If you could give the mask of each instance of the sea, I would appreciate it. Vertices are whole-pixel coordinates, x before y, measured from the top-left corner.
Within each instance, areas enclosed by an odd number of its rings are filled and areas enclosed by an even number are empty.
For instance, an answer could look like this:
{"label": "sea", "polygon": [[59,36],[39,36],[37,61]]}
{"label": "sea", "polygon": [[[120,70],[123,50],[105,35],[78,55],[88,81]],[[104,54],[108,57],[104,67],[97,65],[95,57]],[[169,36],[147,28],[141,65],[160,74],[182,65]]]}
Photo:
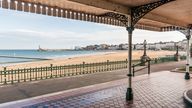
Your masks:
{"label": "sea", "polygon": [[0,50],[0,65],[2,66],[6,66],[11,64],[27,62],[36,61],[51,59],[60,58],[68,58],[82,56],[88,55],[103,54],[108,52],[112,52],[110,51],[77,51],[73,50],[59,51],[46,51],[30,50]]}

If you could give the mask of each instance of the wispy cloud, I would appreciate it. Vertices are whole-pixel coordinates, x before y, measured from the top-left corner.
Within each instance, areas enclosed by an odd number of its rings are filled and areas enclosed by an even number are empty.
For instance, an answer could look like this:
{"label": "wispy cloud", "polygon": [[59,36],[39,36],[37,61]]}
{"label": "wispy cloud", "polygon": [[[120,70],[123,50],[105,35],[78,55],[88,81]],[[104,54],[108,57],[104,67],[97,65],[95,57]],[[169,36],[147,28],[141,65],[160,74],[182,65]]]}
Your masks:
{"label": "wispy cloud", "polygon": [[[20,29],[16,29],[12,30],[0,31],[0,36],[3,37],[8,37],[6,36],[12,37],[14,36],[22,38],[36,38],[50,40],[55,39],[53,40],[62,41],[78,41],[78,40],[82,42],[82,40],[84,41],[88,41],[96,43],[110,43],[112,44],[123,43],[127,42],[127,31],[123,29],[113,29],[98,31],[92,32],[85,33],[87,32],[81,33],[73,31],[58,30],[48,31],[38,30]],[[184,36],[181,34],[177,32],[167,32],[163,33],[147,31],[143,30],[135,30],[133,34],[133,41],[134,43],[138,43],[143,42],[144,39],[148,40],[148,42],[149,42],[170,41],[172,41],[170,40],[176,41],[184,39]]]}
{"label": "wispy cloud", "polygon": [[0,31],[0,35],[1,37],[3,36],[7,36],[5,37],[10,36],[10,37],[12,36],[16,36],[21,37],[25,36],[26,37],[30,37],[45,38],[49,38],[53,39],[65,37],[66,38],[71,38],[69,37],[75,35],[75,34],[74,32],[66,31],[60,31],[62,30],[54,31],[40,31],[36,30],[22,29],[16,29],[12,30]]}

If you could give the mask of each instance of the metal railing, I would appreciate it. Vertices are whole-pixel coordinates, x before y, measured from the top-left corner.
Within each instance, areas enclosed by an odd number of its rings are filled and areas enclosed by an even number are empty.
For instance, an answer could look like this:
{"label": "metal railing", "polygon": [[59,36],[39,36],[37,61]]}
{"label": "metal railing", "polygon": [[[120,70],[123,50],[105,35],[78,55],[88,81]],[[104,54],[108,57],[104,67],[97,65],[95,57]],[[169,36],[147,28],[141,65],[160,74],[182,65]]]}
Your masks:
{"label": "metal railing", "polygon": [[[150,61],[152,60],[146,60],[145,62],[137,63],[138,64],[133,64],[132,66],[133,78],[135,76],[135,72],[137,72],[143,70],[147,68],[148,70],[148,74],[150,74]],[[134,68],[139,66],[143,66],[141,68],[137,69]]]}
{"label": "metal railing", "polygon": [[[152,64],[157,64],[167,62],[176,61],[176,60],[175,56],[168,56],[164,57],[154,58],[153,59],[145,61],[146,62],[134,64],[133,63],[132,68],[133,76],[135,76],[135,72],[137,72],[143,70],[147,68],[148,70],[147,69],[149,75],[150,73],[150,69],[151,71],[150,66]],[[180,56],[181,61],[182,60],[185,60],[186,58],[186,56]],[[138,66],[142,67],[136,70],[136,67],[140,67]],[[146,65],[143,65],[144,64]]]}
{"label": "metal railing", "polygon": [[[87,63],[83,62],[82,64],[66,65],[60,66],[54,66],[52,63],[50,66],[42,67],[31,68],[15,69],[7,69],[5,66],[3,70],[0,70],[0,85],[5,84],[11,84],[23,82],[34,81],[47,79],[63,77],[79,75],[88,74],[99,72],[112,71],[112,70],[125,69],[127,68],[127,62],[128,64],[127,58],[126,60],[120,61],[111,61],[107,60],[106,62],[92,63]],[[175,60],[171,57],[168,57],[164,58],[159,58],[153,59],[147,63],[150,64],[162,63],[164,62],[173,61]],[[138,60],[136,60],[132,62],[134,63],[138,63]],[[150,65],[149,64],[147,68],[150,69]],[[136,66],[138,65],[134,65],[134,69]],[[185,59],[185,57],[182,58]],[[147,71],[150,72],[150,70]]]}
{"label": "metal railing", "polygon": [[123,61],[111,61],[107,60],[106,62],[92,63],[87,63],[83,62],[82,64],[69,65],[59,66],[55,66],[51,64],[50,66],[44,67],[29,68],[19,69],[7,69],[5,66],[3,71],[2,69],[0,72],[0,84],[11,84],[23,82],[32,81],[42,80],[47,79],[63,77],[70,76],[80,75],[85,74],[89,74],[99,72],[110,71],[114,70],[123,69],[127,68],[127,59]]}
{"label": "metal railing", "polygon": [[[163,57],[155,58],[151,59],[151,64],[155,64],[167,62],[176,61],[176,60],[175,56],[167,56]],[[184,56],[180,56],[181,61],[182,60],[185,60],[186,58],[186,56],[182,55]]]}

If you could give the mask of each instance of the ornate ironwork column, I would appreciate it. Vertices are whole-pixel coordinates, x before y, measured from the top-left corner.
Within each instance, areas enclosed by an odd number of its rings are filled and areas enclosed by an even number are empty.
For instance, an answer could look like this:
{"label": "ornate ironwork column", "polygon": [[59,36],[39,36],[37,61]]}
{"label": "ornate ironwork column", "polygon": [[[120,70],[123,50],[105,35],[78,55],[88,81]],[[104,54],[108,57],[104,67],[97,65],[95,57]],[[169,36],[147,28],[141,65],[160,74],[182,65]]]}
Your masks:
{"label": "ornate ironwork column", "polygon": [[187,59],[186,62],[186,66],[185,79],[188,80],[190,79],[190,72],[189,74],[190,70],[190,44],[189,46],[190,42],[191,34],[192,30],[191,32],[192,26],[191,24],[190,24],[187,29],[182,30],[178,30],[185,35],[187,39],[186,51],[187,55],[186,54]]}
{"label": "ornate ironwork column", "polygon": [[186,69],[185,78],[186,80],[190,79],[189,69],[190,67],[189,68],[190,58],[190,47],[189,42],[191,37],[190,30],[190,26],[187,30],[187,36],[186,34],[187,42],[187,47],[186,45],[187,49],[186,47],[187,54],[187,58]]}
{"label": "ornate ironwork column", "polygon": [[132,22],[131,19],[132,19],[130,15],[128,18],[128,24],[127,28],[128,34],[128,75],[127,73],[128,79],[128,86],[126,94],[126,100],[132,100],[133,98],[132,82],[132,67],[131,69],[132,65],[132,33],[134,29],[134,26],[130,23]]}
{"label": "ornate ironwork column", "polygon": [[138,6],[131,8],[131,14],[129,15],[124,15],[116,13],[110,12],[99,16],[109,17],[113,19],[115,19],[121,22],[126,28],[128,32],[128,45],[129,43],[128,52],[128,75],[127,73],[128,77],[128,86],[126,94],[126,100],[131,101],[129,100],[133,100],[133,96],[132,83],[132,69],[131,71],[132,63],[132,33],[134,29],[135,24],[146,14],[156,8],[169,2],[173,1],[175,0],[162,0],[158,1],[151,3],[139,6]]}
{"label": "ornate ironwork column", "polygon": [[[187,80],[191,79],[190,78],[190,41],[192,30],[192,24],[189,24],[187,28],[179,27],[171,26],[162,28],[162,31],[172,31],[176,30],[182,33],[186,36],[187,39],[186,50],[187,55],[185,56],[187,57],[186,64],[186,68],[185,77],[183,77]],[[179,60],[180,58],[178,53],[178,49],[177,47],[177,51],[175,55],[176,60]]]}
{"label": "ornate ironwork column", "polygon": [[162,0],[160,1],[159,1],[147,4],[144,5],[131,8],[131,14],[128,18],[128,22],[126,23],[125,24],[125,20],[122,20],[125,25],[127,24],[128,38],[129,45],[128,52],[128,63],[129,61],[128,66],[128,86],[126,94],[126,100],[129,101],[133,100],[133,96],[132,83],[132,72],[131,68],[132,66],[132,33],[134,29],[135,24],[146,14],[156,8],[160,6],[169,2],[170,2],[175,0]]}

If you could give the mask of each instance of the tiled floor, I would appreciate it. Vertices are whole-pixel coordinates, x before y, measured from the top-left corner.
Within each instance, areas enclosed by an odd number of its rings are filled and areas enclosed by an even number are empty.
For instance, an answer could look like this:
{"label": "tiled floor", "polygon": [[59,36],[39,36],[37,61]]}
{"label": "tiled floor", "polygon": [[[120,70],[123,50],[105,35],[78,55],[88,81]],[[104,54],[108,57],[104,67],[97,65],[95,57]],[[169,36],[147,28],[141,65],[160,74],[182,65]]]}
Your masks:
{"label": "tiled floor", "polygon": [[[74,96],[63,96],[66,94],[59,94],[60,98],[56,98],[53,96],[48,99],[39,98],[39,103],[33,103],[35,104],[30,103],[30,100],[28,100],[29,105],[26,104],[21,107],[28,108],[81,108],[190,108],[190,106],[186,106],[183,100],[183,92],[187,89],[188,89],[192,88],[192,80],[187,80],[189,81],[184,80],[184,74],[180,73],[165,72],[164,70],[164,72],[160,72],[149,75],[151,76],[145,75],[139,76],[134,78],[133,80],[134,98],[133,102],[126,102],[125,99],[126,87],[127,87],[126,83],[127,81],[126,79],[122,80],[120,85],[103,89],[101,90],[90,92],[81,94],[82,91],[78,91],[80,92]],[[15,104],[15,106],[20,105],[22,105],[22,103],[18,104]],[[93,87],[97,88],[97,85]]]}

